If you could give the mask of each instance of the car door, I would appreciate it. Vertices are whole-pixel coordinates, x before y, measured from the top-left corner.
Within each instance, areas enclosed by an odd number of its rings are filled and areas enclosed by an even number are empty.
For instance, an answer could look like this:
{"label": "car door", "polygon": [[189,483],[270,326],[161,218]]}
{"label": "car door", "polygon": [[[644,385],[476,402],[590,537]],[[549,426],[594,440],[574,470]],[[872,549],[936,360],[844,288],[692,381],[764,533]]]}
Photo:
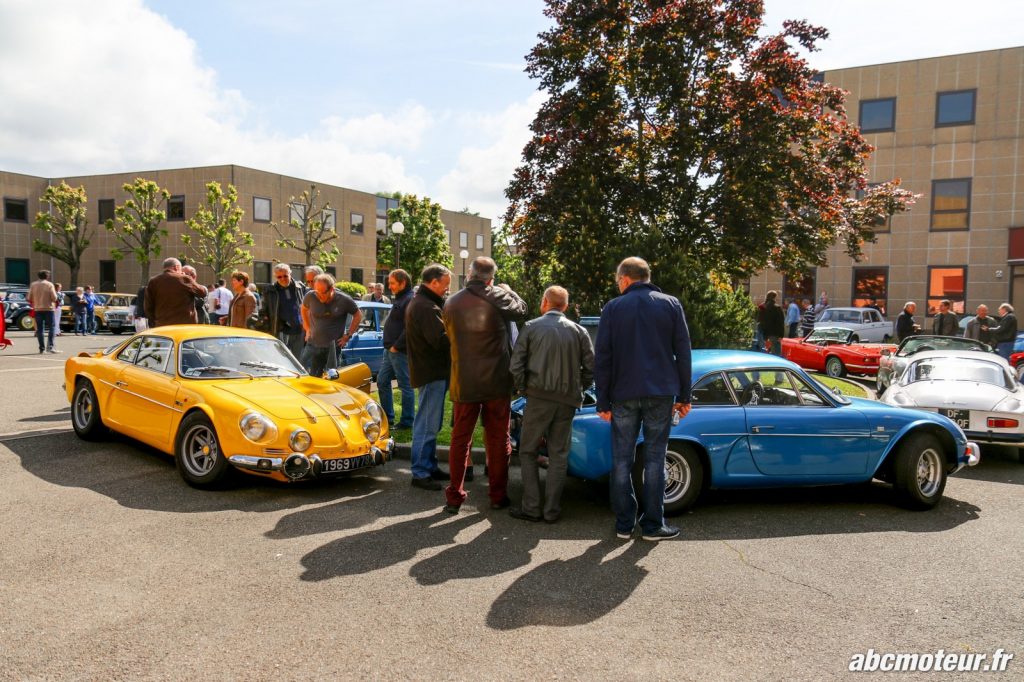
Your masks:
{"label": "car door", "polygon": [[383,343],[383,323],[387,311],[379,308],[366,306],[360,308],[362,315],[362,319],[355,335],[345,347],[342,353],[342,364],[347,365],[362,362],[366,363],[374,375],[379,369],[382,361]]}
{"label": "car door", "polygon": [[868,421],[859,411],[847,405],[836,405],[797,374],[785,369],[774,368],[759,370],[740,370],[729,372],[729,383],[741,398],[750,450],[756,469],[766,476],[812,477],[847,476],[865,473],[869,456],[873,446]]}
{"label": "car door", "polygon": [[174,344],[170,338],[157,336],[145,335],[139,337],[123,349],[117,359],[125,364],[117,374],[107,407],[107,417],[118,431],[164,450],[169,449],[171,426],[177,413],[181,411],[175,403],[180,386],[174,371]]}

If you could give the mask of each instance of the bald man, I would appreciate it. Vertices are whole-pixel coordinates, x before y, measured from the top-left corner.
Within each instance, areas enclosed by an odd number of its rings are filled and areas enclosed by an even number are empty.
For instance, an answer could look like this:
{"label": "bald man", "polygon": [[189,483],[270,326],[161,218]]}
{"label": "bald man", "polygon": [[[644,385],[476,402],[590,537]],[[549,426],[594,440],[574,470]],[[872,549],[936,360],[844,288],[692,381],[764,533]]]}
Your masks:
{"label": "bald man", "polygon": [[193,324],[197,323],[195,297],[205,297],[208,291],[205,287],[196,283],[195,279],[183,272],[181,262],[175,258],[169,258],[163,261],[163,272],[149,280],[145,289],[145,310],[147,314],[150,328],[174,324]]}

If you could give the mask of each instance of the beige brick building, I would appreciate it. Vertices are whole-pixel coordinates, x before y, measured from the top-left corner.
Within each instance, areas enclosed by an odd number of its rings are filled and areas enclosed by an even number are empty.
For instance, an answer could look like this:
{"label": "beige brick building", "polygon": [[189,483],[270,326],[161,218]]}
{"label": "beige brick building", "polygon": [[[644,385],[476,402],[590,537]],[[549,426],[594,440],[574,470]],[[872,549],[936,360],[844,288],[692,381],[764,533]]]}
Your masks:
{"label": "beige brick building", "polygon": [[836,246],[828,253],[828,266],[810,271],[802,282],[769,271],[751,280],[751,294],[759,301],[769,289],[785,289],[786,293],[814,299],[824,290],[834,306],[863,305],[872,294],[884,304],[889,317],[894,318],[908,299],[918,303],[918,317],[928,310],[929,317],[940,299],[951,298],[957,313],[971,313],[980,302],[992,307],[1006,300],[1024,308],[1024,51],[1024,47],[1013,48],[824,72],[824,80],[848,91],[848,113],[876,149],[868,165],[870,183],[902,178],[902,186],[920,196],[911,210],[878,227],[878,243],[866,245],[863,261],[855,263]]}
{"label": "beige brick building", "polygon": [[[96,233],[85,255],[79,283],[97,286],[98,290],[135,292],[140,285],[140,265],[130,256],[121,261],[113,261],[109,251],[118,244],[101,224],[126,197],[121,186],[143,176],[171,192],[162,257],[187,254],[180,237],[186,229],[185,218],[191,217],[205,198],[205,184],[214,181],[237,187],[239,206],[245,210],[240,229],[254,234],[253,264],[245,267],[258,285],[270,283],[272,262],[281,261],[300,266],[304,256],[300,251],[278,248],[271,222],[281,224],[289,222],[289,200],[316,183],[321,201],[331,204],[341,255],[331,268],[338,278],[365,284],[386,279],[386,272],[377,266],[377,235],[389,229],[385,212],[397,202],[373,194],[234,165],[221,166],[68,177],[44,178],[0,171],[0,196],[3,200],[0,228],[0,261],[4,269],[0,282],[28,282],[39,269],[51,269],[56,281],[68,282],[69,269],[61,262],[31,250],[32,241],[45,235],[31,226],[37,213],[48,208],[40,199],[48,184],[59,184],[62,179],[72,186],[84,185],[88,198],[88,223]],[[468,251],[467,262],[480,255],[490,255],[491,220],[459,212],[442,210],[442,219],[448,232],[450,248],[454,256],[455,288],[463,267],[460,250]],[[213,280],[211,269],[199,266],[200,280],[205,283]],[[150,275],[159,273],[159,261],[151,264]]]}

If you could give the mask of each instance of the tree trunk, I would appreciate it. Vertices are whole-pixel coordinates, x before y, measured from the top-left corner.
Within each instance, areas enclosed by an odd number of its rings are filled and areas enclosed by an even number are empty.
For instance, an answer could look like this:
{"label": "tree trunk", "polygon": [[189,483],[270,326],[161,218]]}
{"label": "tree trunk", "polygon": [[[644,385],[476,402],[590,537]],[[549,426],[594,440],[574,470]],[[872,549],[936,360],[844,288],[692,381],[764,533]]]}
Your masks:
{"label": "tree trunk", "polygon": [[80,262],[72,266],[69,266],[70,272],[70,282],[69,287],[72,291],[77,287],[80,268]]}
{"label": "tree trunk", "polygon": [[148,260],[144,262],[140,262],[141,280],[140,285],[144,287],[150,278],[150,263]]}

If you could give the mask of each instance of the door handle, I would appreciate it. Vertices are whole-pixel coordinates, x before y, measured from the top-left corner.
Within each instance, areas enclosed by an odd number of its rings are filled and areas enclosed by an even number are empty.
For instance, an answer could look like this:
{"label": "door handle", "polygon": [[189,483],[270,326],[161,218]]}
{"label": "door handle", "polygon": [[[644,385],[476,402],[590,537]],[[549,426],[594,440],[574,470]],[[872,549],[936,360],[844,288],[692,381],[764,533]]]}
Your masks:
{"label": "door handle", "polygon": [[752,433],[760,433],[763,431],[767,431],[774,430],[775,426],[753,426],[751,429]]}
{"label": "door handle", "polygon": [[127,382],[123,382],[123,381],[118,380],[115,382],[115,386],[120,387],[126,387],[128,385]]}

